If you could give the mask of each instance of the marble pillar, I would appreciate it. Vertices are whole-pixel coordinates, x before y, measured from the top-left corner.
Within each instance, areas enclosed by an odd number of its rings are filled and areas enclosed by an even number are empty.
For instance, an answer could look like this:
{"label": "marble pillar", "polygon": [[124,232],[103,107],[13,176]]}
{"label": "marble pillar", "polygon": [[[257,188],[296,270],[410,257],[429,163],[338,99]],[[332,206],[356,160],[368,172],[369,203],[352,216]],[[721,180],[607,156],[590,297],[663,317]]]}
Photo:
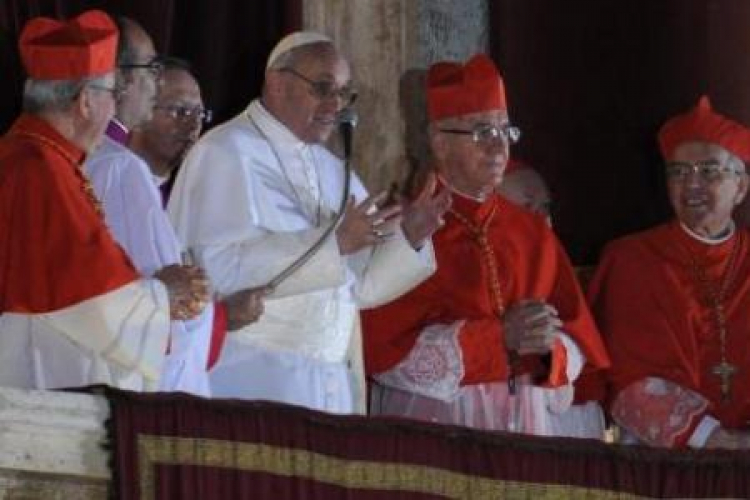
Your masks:
{"label": "marble pillar", "polygon": [[395,182],[402,190],[412,183],[429,157],[425,136],[426,123],[423,86],[425,69],[433,62],[446,59],[463,60],[475,53],[488,50],[488,0],[305,0],[303,14],[304,29],[316,30],[331,36],[352,62],[355,84],[359,92],[357,107],[360,118],[355,138],[354,166],[371,192],[390,188]]}

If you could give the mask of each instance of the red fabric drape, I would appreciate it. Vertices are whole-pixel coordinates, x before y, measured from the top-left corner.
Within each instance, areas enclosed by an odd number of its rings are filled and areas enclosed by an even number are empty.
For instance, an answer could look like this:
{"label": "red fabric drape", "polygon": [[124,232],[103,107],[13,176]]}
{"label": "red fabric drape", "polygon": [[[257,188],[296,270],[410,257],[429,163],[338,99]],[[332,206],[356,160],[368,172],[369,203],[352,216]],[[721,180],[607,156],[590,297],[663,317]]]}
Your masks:
{"label": "red fabric drape", "polygon": [[201,84],[207,105],[215,110],[216,122],[221,122],[235,114],[260,92],[266,58],[272,47],[285,34],[302,26],[302,0],[286,0],[274,2],[257,2],[241,0],[2,0],[0,4],[0,65],[3,77],[0,84],[0,133],[4,132],[19,113],[24,76],[20,64],[17,49],[17,39],[21,28],[29,18],[41,15],[52,17],[70,17],[90,8],[99,8],[113,15],[125,15],[139,21],[151,35],[159,52],[184,58],[191,62]]}
{"label": "red fabric drape", "polygon": [[142,394],[107,389],[111,410],[109,431],[114,457],[115,489],[122,499],[200,499],[210,498],[253,499],[408,499],[453,498],[489,499],[506,498],[750,498],[750,457],[740,452],[669,451],[632,446],[615,446],[587,440],[536,437],[481,432],[458,427],[427,424],[397,419],[331,415],[274,403],[203,399],[180,394]]}

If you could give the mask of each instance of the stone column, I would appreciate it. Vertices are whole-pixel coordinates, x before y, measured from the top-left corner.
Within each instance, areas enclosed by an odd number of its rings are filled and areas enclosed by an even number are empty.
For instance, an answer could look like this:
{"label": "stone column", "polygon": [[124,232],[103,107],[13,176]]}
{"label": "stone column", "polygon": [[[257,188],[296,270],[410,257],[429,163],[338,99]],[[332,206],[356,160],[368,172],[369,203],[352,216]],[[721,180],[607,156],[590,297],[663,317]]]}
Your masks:
{"label": "stone column", "polygon": [[80,394],[46,391],[29,391],[0,387],[0,498],[10,498],[62,500],[72,499],[91,500],[108,498],[108,485],[111,477],[108,462],[109,455],[104,448],[106,436],[103,424],[109,414],[108,402],[102,397]]}
{"label": "stone column", "polygon": [[352,62],[355,84],[360,94],[357,104],[360,119],[355,138],[354,166],[371,192],[389,188],[394,181],[403,189],[409,182],[412,174],[427,158],[425,136],[426,122],[424,108],[424,70],[433,62],[446,59],[462,60],[479,51],[486,51],[488,36],[488,0],[305,0],[303,14],[304,29],[316,30],[331,36]]}

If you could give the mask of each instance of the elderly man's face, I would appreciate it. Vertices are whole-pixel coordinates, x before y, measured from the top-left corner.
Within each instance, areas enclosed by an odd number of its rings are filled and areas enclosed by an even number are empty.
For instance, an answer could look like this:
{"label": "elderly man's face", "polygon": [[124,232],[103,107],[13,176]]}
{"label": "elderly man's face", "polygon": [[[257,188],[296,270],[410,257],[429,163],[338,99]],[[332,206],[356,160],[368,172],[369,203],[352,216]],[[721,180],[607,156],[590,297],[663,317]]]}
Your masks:
{"label": "elderly man's face", "polygon": [[130,37],[135,56],[133,61],[129,62],[129,67],[123,67],[119,84],[123,87],[124,93],[118,105],[117,116],[128,126],[132,128],[140,125],[151,118],[156,93],[159,74],[158,65],[154,63],[157,55],[150,36],[141,28],[136,25],[129,24],[125,35]]}
{"label": "elderly man's face", "polygon": [[670,201],[678,219],[695,233],[708,237],[718,236],[725,230],[730,221],[733,208],[742,201],[747,191],[748,183],[744,168],[734,165],[730,160],[730,153],[722,147],[702,142],[688,142],[678,146],[667,163],[667,182]]}
{"label": "elderly man's face", "polygon": [[[336,126],[338,112],[349,103],[343,96],[351,86],[351,74],[349,64],[334,48],[329,48],[313,52],[299,59],[292,67],[275,71],[277,80],[282,96],[273,112],[301,141],[308,143],[320,143],[326,141]],[[327,95],[321,95],[319,89],[327,87]]]}
{"label": "elderly man's face", "polygon": [[468,131],[481,129],[487,126],[493,126],[501,130],[508,126],[508,116],[506,111],[494,110],[447,119],[432,124],[431,133],[431,145],[441,174],[452,187],[465,194],[482,199],[492,193],[502,180],[509,156],[509,141],[501,137],[478,141],[472,135],[445,131]]}
{"label": "elderly man's face", "polygon": [[101,83],[87,85],[84,89],[89,99],[89,108],[86,122],[79,132],[86,130],[86,137],[81,145],[88,153],[92,153],[100,144],[104,136],[107,125],[114,115],[115,109],[115,77],[112,72],[102,78]]}
{"label": "elderly man's face", "polygon": [[183,156],[189,146],[193,144],[198,137],[202,128],[205,110],[199,86],[197,82],[189,72],[182,69],[168,69],[163,73],[157,96],[156,103],[151,120],[143,124],[138,134],[151,157],[157,159],[160,163],[175,166]]}

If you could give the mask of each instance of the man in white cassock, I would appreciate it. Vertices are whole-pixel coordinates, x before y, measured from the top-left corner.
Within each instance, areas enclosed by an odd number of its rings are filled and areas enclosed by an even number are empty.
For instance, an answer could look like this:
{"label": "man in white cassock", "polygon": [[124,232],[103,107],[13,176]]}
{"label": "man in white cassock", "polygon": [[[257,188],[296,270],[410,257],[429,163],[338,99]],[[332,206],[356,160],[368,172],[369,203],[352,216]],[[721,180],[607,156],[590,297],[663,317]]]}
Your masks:
{"label": "man in white cassock", "polygon": [[30,20],[21,33],[20,52],[28,77],[24,92],[24,112],[0,141],[0,335],[0,386],[45,389],[103,384],[135,390],[156,389],[160,375],[169,332],[169,318],[196,314],[198,303],[208,298],[206,281],[168,270],[155,279],[142,277],[108,231],[101,208],[81,167],[84,160],[100,141],[114,110],[114,68],[118,31],[112,20],[101,11],[90,11],[67,23],[43,17]]}
{"label": "man in white cassock", "polygon": [[[159,275],[162,269],[202,276],[201,272],[191,266],[180,266],[182,255],[181,246],[162,206],[160,194],[148,165],[127,147],[131,131],[150,119],[161,67],[150,36],[134,21],[123,18],[118,20],[121,34],[118,47],[116,83],[119,93],[115,116],[110,123],[102,144],[86,163],[86,170],[90,177],[97,196],[102,202],[107,223],[117,241],[126,251],[139,271],[145,275]],[[194,318],[172,321],[169,345],[159,385],[160,390],[189,392],[198,395],[209,396],[208,366],[211,352],[219,352],[226,333],[226,313],[222,305],[210,304]],[[254,301],[260,301],[260,294],[256,293]]]}
{"label": "man in white cassock", "polygon": [[[244,287],[264,285],[306,251],[329,226],[340,203],[344,178],[342,162],[321,145],[336,127],[338,113],[353,102],[350,67],[328,37],[310,32],[298,32],[285,37],[269,55],[262,96],[236,117],[206,134],[189,152],[176,181],[167,210],[183,243],[191,249],[219,292],[226,295]],[[449,202],[445,193],[432,197],[433,183],[429,183],[413,205],[380,208],[385,193],[370,197],[357,177],[352,176],[350,201],[334,234],[309,261],[268,295],[261,319],[230,337],[210,380],[214,396],[275,400],[338,413],[365,411],[359,309],[390,301],[434,273],[434,258],[429,237],[438,226]]]}

